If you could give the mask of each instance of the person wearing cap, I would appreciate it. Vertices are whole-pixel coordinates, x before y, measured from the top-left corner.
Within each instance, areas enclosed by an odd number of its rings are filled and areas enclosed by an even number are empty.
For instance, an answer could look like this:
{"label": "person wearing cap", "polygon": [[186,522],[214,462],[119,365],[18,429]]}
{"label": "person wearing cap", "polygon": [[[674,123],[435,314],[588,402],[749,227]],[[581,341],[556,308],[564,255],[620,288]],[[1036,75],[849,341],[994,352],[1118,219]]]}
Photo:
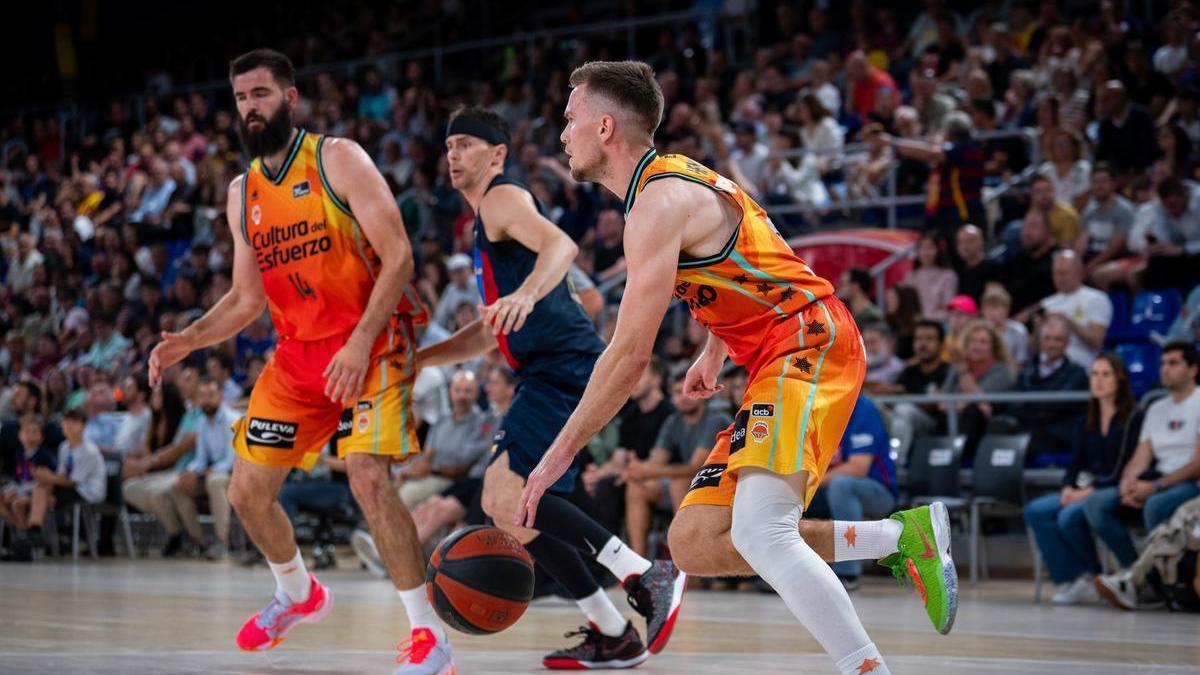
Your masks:
{"label": "person wearing cap", "polygon": [[965,295],[957,295],[945,306],[946,312],[947,337],[945,341],[945,356],[951,360],[961,357],[964,334],[966,328],[979,314],[978,305],[974,299]]}
{"label": "person wearing cap", "polygon": [[447,260],[446,267],[450,282],[443,291],[434,312],[434,323],[451,332],[455,331],[455,314],[460,305],[467,302],[473,307],[479,305],[480,297],[475,282],[471,257],[463,253],[456,253]]}

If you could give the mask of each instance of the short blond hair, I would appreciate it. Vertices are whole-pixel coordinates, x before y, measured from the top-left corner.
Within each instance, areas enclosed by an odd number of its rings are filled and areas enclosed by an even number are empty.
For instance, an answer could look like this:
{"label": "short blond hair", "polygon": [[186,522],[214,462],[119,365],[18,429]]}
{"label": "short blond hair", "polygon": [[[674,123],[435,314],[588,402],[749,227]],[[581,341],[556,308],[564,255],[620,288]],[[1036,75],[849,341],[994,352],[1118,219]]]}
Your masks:
{"label": "short blond hair", "polygon": [[591,61],[575,69],[571,74],[569,81],[572,89],[585,85],[589,87],[589,91],[599,94],[613,101],[635,117],[642,131],[652,138],[661,121],[664,108],[664,98],[652,68],[642,61]]}

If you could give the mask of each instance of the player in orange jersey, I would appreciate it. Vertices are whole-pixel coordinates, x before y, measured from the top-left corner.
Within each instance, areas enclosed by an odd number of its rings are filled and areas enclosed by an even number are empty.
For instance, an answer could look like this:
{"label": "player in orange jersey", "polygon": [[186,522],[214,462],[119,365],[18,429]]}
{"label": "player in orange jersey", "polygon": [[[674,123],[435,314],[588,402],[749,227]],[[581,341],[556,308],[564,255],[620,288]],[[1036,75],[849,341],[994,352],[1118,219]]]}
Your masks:
{"label": "player in orange jersey", "polygon": [[260,48],[232,61],[230,73],[243,142],[253,160],[248,171],[230,184],[227,211],[234,242],[233,287],[205,315],[180,333],[166,333],[149,358],[150,379],[157,386],[164,370],[199,349],[228,340],[268,308],[279,337],[276,351],[256,382],[246,415],[234,427],[236,456],[228,496],[250,538],[263,552],[278,583],[274,599],[244,624],[236,639],[243,650],[266,650],[280,643],[294,625],[321,620],[332,609],[332,594],[305,569],[289,520],[276,499],[283,481],[294,467],[311,468],[326,444],[337,435],[339,458],[412,623],[412,638],[402,650],[398,674],[439,675],[454,672],[448,641],[425,595],[422,556],[412,520],[389,482],[389,464],[419,452],[410,401],[414,375],[414,324],[425,320],[422,308],[407,289],[413,270],[412,253],[395,200],[369,156],[352,140],[320,136],[295,127],[291,118],[298,100],[293,67],[284,54]]}
{"label": "player in orange jersey", "polygon": [[[866,367],[865,351],[853,319],[830,286],[793,253],[764,212],[739,186],[687,157],[657,155],[652,138],[661,118],[663,99],[651,68],[640,62],[592,62],[574,71],[562,138],[574,179],[597,181],[624,200],[627,216],[623,240],[628,276],[613,339],[597,363],[578,407],[529,479],[518,509],[519,523],[531,523],[544,490],[568,467],[574,454],[618,412],[650,358],[655,336],[672,295],[684,302],[709,333],[708,344],[686,376],[685,391],[705,399],[721,389],[715,380],[728,356],[751,374],[735,423],[719,435],[709,459],[694,480],[673,527],[670,549],[684,571],[704,575],[754,572],[766,580],[835,661],[840,673],[888,673],[888,668],[863,627],[836,575],[800,534],[801,516],[838,446],[861,387]],[[837,558],[853,555],[889,556],[897,567],[922,561],[913,578],[935,597],[940,587],[920,575],[942,578],[949,563],[949,530],[943,512],[930,519],[928,507],[920,518],[836,524],[813,531],[814,545]],[[836,552],[838,540],[850,542],[857,552]],[[937,543],[924,548],[917,540]]]}

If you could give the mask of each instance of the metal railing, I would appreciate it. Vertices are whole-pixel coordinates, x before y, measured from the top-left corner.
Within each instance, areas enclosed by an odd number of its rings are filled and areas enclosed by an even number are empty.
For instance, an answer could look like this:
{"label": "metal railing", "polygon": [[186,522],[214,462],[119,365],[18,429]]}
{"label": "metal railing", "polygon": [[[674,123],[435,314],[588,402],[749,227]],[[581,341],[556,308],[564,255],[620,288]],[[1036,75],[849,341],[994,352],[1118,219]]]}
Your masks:
{"label": "metal railing", "polygon": [[1000,392],[966,393],[902,394],[871,396],[872,400],[879,404],[892,405],[907,403],[915,405],[941,404],[946,403],[945,410],[947,421],[947,434],[952,437],[958,436],[958,403],[1072,403],[1085,402],[1090,399],[1090,392],[1086,390],[1073,391],[1033,392],[1006,391]]}

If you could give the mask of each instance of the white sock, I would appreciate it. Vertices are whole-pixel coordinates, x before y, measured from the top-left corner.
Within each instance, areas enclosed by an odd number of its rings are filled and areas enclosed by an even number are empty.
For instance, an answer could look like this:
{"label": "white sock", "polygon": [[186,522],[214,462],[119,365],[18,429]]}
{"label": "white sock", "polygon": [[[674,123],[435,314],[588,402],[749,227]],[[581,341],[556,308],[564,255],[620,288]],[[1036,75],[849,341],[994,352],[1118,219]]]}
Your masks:
{"label": "white sock", "polygon": [[872,675],[890,675],[890,671],[884,662],[878,650],[872,642],[862,648],[838,661],[837,665],[840,675],[858,675],[866,673]]}
{"label": "white sock", "polygon": [[[775,589],[790,610],[845,673],[851,672],[883,674],[888,672],[857,615],[848,594],[832,570],[800,536],[798,529],[802,511],[802,501],[783,477],[760,469],[743,468],[739,473],[732,513],[731,538],[736,549],[755,571]],[[847,670],[841,665],[856,658],[855,670]],[[879,661],[878,665],[863,661],[868,658]]]}
{"label": "white sock", "polygon": [[577,604],[588,620],[596,626],[602,634],[611,637],[619,637],[624,634],[628,622],[620,613],[601,587],[591,595],[577,600]]}
{"label": "white sock", "polygon": [[860,560],[878,560],[898,551],[898,540],[904,526],[898,521],[889,518],[884,520],[870,521],[833,521],[835,561]]}
{"label": "white sock", "polygon": [[617,537],[613,535],[597,554],[596,560],[612,572],[617,579],[623,583],[633,576],[638,576],[650,569],[652,563],[635,552],[626,545]]}
{"label": "white sock", "polygon": [[277,596],[281,594],[287,597],[294,604],[302,604],[309,599],[311,592],[311,581],[299,548],[292,559],[283,563],[267,562],[277,582]]}
{"label": "white sock", "polygon": [[422,585],[412,589],[397,591],[405,607],[412,628],[428,628],[439,641],[445,641],[447,636],[437,619],[434,610],[427,597],[425,587]]}

